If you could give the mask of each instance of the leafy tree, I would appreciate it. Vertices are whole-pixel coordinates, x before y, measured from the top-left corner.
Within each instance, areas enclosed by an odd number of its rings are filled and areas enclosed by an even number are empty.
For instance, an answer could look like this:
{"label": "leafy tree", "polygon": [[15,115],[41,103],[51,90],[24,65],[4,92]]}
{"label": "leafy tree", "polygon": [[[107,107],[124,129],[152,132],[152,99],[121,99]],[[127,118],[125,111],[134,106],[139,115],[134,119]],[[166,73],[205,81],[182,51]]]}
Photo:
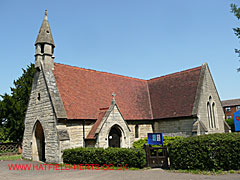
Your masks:
{"label": "leafy tree", "polygon": [[231,128],[231,131],[234,132],[235,132],[234,119],[233,118],[231,119],[226,119],[226,121]]}
{"label": "leafy tree", "polygon": [[1,95],[2,99],[0,102],[0,141],[22,141],[24,129],[24,120],[30,94],[32,86],[32,83],[35,71],[34,64],[30,64],[30,66],[27,66],[26,70],[22,69],[23,73],[21,77],[14,81],[14,87],[11,88],[11,93],[10,95],[6,93],[3,95]]}
{"label": "leafy tree", "polygon": [[[240,8],[235,4],[231,4],[231,12],[236,16],[239,21],[240,18]],[[240,28],[238,27],[234,28],[233,27],[234,32],[238,39],[240,39]],[[239,49],[235,49],[235,53],[239,54],[238,55],[239,58],[240,56],[240,50]],[[240,67],[236,70],[238,70],[239,73],[240,71]]]}

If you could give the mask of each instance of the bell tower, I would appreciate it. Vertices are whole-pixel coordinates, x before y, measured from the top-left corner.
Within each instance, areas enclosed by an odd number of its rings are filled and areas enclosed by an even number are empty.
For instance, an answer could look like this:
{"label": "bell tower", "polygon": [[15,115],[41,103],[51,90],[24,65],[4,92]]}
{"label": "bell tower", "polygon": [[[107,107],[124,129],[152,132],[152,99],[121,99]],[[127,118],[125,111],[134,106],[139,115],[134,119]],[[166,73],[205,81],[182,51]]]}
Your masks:
{"label": "bell tower", "polygon": [[40,30],[37,38],[35,44],[35,68],[37,68],[41,69],[41,64],[42,64],[44,69],[49,70],[53,70],[54,68],[54,50],[55,46],[50,28],[48,21],[47,14],[47,10],[45,10],[45,14]]}

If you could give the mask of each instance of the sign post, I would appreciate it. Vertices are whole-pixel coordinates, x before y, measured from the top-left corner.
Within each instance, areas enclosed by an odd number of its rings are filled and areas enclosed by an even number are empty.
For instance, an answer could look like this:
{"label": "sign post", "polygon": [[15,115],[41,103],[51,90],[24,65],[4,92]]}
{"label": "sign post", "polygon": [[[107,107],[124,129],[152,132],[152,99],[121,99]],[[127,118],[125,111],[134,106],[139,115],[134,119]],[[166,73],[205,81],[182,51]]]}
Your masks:
{"label": "sign post", "polygon": [[235,131],[240,131],[240,110],[236,111],[234,114],[233,112],[234,120]]}
{"label": "sign post", "polygon": [[148,144],[151,145],[163,145],[164,144],[163,139],[163,134],[161,133],[148,133]]}
{"label": "sign post", "polygon": [[[168,147],[162,145],[165,143],[163,141],[163,134],[161,133],[148,133],[148,145],[144,145],[146,153],[147,165],[153,168],[154,167],[158,167],[167,168],[168,166],[168,157],[167,148]],[[158,147],[152,147],[152,145],[161,145],[163,146]]]}

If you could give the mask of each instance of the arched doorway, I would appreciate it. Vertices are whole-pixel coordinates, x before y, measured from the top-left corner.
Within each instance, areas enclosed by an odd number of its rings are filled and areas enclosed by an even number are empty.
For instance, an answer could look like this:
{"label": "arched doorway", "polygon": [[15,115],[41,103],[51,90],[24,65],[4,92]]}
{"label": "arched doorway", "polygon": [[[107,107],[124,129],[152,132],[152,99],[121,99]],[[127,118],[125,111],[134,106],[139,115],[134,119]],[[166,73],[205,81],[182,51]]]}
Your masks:
{"label": "arched doorway", "polygon": [[121,147],[121,140],[122,134],[120,128],[115,125],[115,126],[112,127],[109,133],[108,139],[109,141],[109,147]]}
{"label": "arched doorway", "polygon": [[32,148],[32,152],[33,160],[36,161],[41,161],[45,162],[45,138],[43,129],[41,124],[38,120],[35,124],[33,134]]}

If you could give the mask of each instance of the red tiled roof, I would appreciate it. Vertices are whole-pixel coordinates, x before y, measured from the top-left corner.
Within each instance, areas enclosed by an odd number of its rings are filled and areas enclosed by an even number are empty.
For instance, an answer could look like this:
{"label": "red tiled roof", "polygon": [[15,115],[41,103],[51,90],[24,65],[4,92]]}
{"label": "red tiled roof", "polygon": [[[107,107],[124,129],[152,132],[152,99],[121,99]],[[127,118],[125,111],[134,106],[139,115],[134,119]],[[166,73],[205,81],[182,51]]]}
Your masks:
{"label": "red tiled roof", "polygon": [[56,80],[57,86],[61,96],[67,115],[67,119],[97,119],[98,113],[98,109],[101,107],[106,107],[110,105],[112,100],[112,93],[115,92],[116,96],[115,98],[119,108],[125,120],[144,119],[152,119],[149,98],[147,81],[113,74],[80,68],[61,64],[55,63],[55,67],[53,72]]}
{"label": "red tiled roof", "polygon": [[152,79],[148,81],[152,108],[153,116],[154,119],[158,119],[174,117],[191,116],[192,114],[193,106],[195,99],[201,68],[200,67],[195,68],[180,72]]}
{"label": "red tiled roof", "polygon": [[199,78],[201,67],[199,67],[149,80],[143,80],[109,73],[86,69],[55,63],[55,68],[53,72],[57,83],[57,86],[64,104],[68,119],[97,119],[98,117],[99,107],[106,107],[110,105],[112,98],[112,93],[115,92],[116,96],[115,98],[119,108],[125,120],[147,120],[183,116],[191,116]]}
{"label": "red tiled roof", "polygon": [[106,113],[108,109],[107,107],[107,109],[103,108],[104,109],[100,109],[100,110],[97,121],[95,122],[90,131],[86,139],[96,139],[95,134],[97,129]]}

